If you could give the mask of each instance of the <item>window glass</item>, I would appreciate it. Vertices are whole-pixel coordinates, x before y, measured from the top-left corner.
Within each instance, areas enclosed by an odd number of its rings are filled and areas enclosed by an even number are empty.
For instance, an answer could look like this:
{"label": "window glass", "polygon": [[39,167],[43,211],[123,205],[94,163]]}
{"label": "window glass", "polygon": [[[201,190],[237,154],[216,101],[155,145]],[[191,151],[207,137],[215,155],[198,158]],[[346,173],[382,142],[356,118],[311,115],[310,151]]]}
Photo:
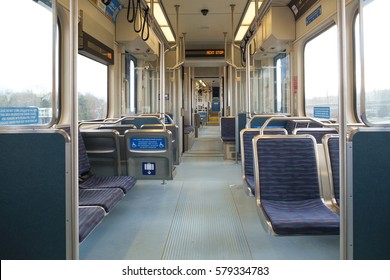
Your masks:
{"label": "window glass", "polygon": [[93,60],[82,55],[78,55],[77,84],[78,90],[79,116],[79,120],[89,120],[102,119],[106,118],[107,114],[108,71],[108,66]]}
{"label": "window glass", "polygon": [[132,56],[127,53],[122,55],[122,62],[124,66],[122,76],[124,77],[122,80],[122,115],[132,115],[136,113],[136,96],[135,92],[136,86],[136,59]]}
{"label": "window glass", "polygon": [[338,119],[338,66],[337,61],[338,57],[337,50],[337,30],[336,26],[333,26],[306,43],[304,54],[304,81],[305,103],[306,116],[312,117]]}
{"label": "window glass", "polygon": [[275,57],[275,77],[276,75],[275,82],[275,113],[288,113],[289,111],[290,84],[290,71],[289,66],[290,68],[289,56],[285,54],[281,54]]}
{"label": "window glass", "polygon": [[363,15],[364,65],[365,109],[365,117],[370,123],[377,124],[385,123],[390,125],[390,85],[389,72],[387,68],[390,63],[390,58],[384,51],[390,43],[390,38],[382,28],[390,26],[390,18],[388,14],[390,7],[390,1],[379,0],[373,1],[364,1]]}
{"label": "window glass", "polygon": [[52,58],[53,34],[52,25],[53,17],[51,8],[39,1],[23,0],[16,1],[2,1],[1,7],[3,12],[0,18],[0,35],[2,39],[0,46],[1,59],[0,70],[0,125],[43,125],[48,124],[52,121],[53,103],[52,81],[53,71]]}
{"label": "window glass", "polygon": [[129,102],[130,112],[134,113],[135,111],[135,99],[136,101],[135,92],[135,63],[133,59],[131,59],[130,62],[129,76],[130,76],[129,95]]}
{"label": "window glass", "polygon": [[260,59],[255,59],[254,69],[251,73],[251,111],[256,114],[288,113],[290,106],[290,66],[289,55],[285,53],[281,53],[272,58],[264,57],[260,57]]}

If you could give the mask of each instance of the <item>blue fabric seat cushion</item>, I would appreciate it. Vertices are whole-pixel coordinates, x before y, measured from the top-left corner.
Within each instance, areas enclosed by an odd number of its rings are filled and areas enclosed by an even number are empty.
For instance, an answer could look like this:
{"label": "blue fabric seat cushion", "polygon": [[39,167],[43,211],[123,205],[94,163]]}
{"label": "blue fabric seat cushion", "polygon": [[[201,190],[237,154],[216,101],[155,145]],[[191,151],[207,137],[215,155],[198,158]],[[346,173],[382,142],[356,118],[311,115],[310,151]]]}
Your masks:
{"label": "blue fabric seat cushion", "polygon": [[103,208],[99,207],[80,207],[79,210],[79,242],[82,242],[103,219],[105,216],[105,212]]}
{"label": "blue fabric seat cushion", "polygon": [[281,235],[290,235],[288,234],[303,235],[335,235],[339,234],[339,223],[340,221],[339,216],[327,208],[320,199],[308,199],[310,200],[294,201],[284,201],[262,200],[261,203],[264,210],[271,222],[274,232]]}
{"label": "blue fabric seat cushion", "polygon": [[79,185],[80,188],[88,189],[90,188],[94,189],[107,188],[120,188],[125,194],[134,187],[135,183],[136,183],[136,179],[130,176],[92,176],[87,180]]}
{"label": "blue fabric seat cushion", "polygon": [[111,188],[107,189],[79,189],[79,206],[102,206],[107,213],[123,198],[124,194],[122,190],[118,188]]}

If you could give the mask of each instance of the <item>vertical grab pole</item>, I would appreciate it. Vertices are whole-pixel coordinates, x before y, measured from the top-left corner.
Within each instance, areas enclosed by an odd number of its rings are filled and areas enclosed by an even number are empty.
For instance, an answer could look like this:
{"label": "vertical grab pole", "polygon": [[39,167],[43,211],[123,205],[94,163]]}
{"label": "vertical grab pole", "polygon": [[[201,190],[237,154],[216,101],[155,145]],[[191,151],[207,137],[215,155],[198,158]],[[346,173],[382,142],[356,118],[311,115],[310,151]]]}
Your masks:
{"label": "vertical grab pole", "polygon": [[248,41],[247,45],[246,46],[246,103],[247,119],[249,120],[251,117],[251,104],[250,85],[250,47],[251,41]]}
{"label": "vertical grab pole", "polygon": [[70,71],[69,76],[70,88],[71,118],[71,123],[70,127],[71,135],[71,154],[72,152],[71,161],[71,174],[72,198],[73,202],[72,217],[74,228],[72,231],[72,241],[76,243],[72,258],[77,259],[79,258],[78,245],[79,236],[78,231],[78,164],[78,105],[77,78],[77,65],[78,43],[78,0],[70,0],[70,50],[69,69]]}
{"label": "vertical grab pole", "polygon": [[231,4],[231,31],[232,35],[231,44],[231,64],[234,65],[235,65],[234,58],[234,12],[235,4]]}
{"label": "vertical grab pole", "polygon": [[164,121],[165,115],[165,93],[164,95],[165,89],[165,60],[164,43],[162,42],[160,42],[160,118],[163,122]]}
{"label": "vertical grab pole", "polygon": [[345,0],[337,1],[338,41],[339,69],[339,129],[340,139],[339,143],[340,157],[340,230],[340,259],[347,259],[347,236],[346,225],[347,209],[346,205],[347,199],[347,191],[346,193],[347,180],[346,176],[347,164],[346,146],[347,142],[346,107],[347,83],[347,77],[346,68],[347,64],[346,43],[346,21]]}
{"label": "vertical grab pole", "polygon": [[[160,119],[163,124],[165,123],[165,55],[164,44],[161,40],[160,43]],[[162,180],[162,185],[166,184],[166,180]]]}

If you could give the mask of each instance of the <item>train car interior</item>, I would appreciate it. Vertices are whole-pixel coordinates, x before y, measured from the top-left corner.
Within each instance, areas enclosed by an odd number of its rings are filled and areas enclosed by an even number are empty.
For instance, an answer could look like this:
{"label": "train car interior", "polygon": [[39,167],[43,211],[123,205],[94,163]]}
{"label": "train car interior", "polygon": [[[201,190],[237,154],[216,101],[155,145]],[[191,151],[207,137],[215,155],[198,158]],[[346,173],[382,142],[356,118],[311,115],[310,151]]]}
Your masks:
{"label": "train car interior", "polygon": [[390,42],[385,31],[390,25],[390,2],[382,0],[196,0],[21,0],[2,2],[0,54],[4,54],[0,66],[0,259],[5,260],[390,260],[390,174],[390,86],[387,68],[390,63],[386,50]]}

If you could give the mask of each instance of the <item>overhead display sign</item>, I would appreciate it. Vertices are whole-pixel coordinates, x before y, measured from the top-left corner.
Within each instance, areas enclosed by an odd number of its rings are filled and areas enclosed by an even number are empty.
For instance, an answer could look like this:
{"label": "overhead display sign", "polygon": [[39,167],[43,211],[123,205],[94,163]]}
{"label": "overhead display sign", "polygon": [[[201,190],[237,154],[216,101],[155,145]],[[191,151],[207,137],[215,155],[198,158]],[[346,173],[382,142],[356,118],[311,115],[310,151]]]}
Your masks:
{"label": "overhead display sign", "polygon": [[222,49],[204,49],[202,50],[186,50],[186,57],[224,57],[225,55],[225,51]]}
{"label": "overhead display sign", "polygon": [[130,150],[135,151],[165,151],[166,149],[166,139],[164,138],[130,138]]}
{"label": "overhead display sign", "polygon": [[31,125],[38,124],[39,122],[39,109],[36,107],[0,107],[0,125]]}

